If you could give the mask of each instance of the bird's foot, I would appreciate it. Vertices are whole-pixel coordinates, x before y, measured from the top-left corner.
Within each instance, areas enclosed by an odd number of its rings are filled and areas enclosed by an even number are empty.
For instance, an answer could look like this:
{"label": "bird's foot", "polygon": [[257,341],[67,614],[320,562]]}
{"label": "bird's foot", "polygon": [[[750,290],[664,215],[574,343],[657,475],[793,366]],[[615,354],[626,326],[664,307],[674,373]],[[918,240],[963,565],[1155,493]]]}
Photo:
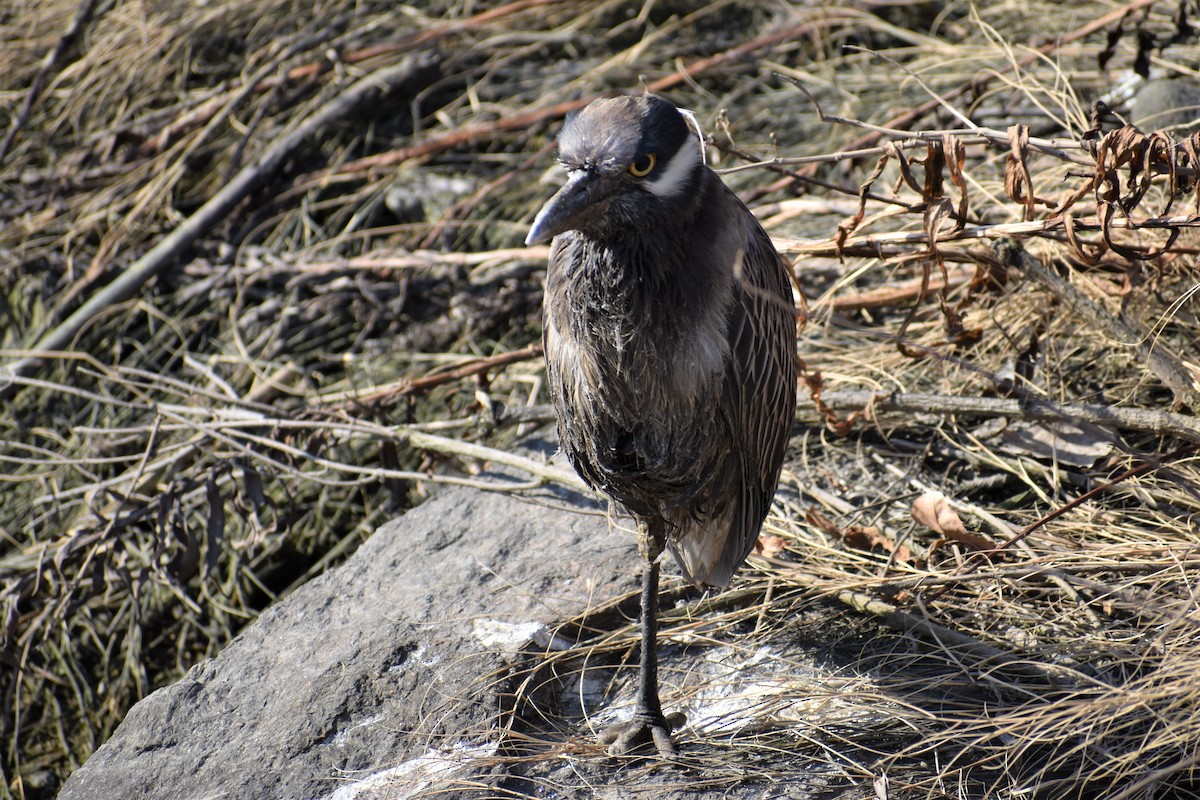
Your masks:
{"label": "bird's foot", "polygon": [[685,715],[677,712],[665,716],[660,713],[637,712],[629,721],[615,724],[603,731],[598,738],[600,743],[608,746],[608,755],[613,756],[632,755],[643,751],[651,744],[661,758],[672,758],[677,752],[677,747],[670,733],[682,727],[686,721]]}

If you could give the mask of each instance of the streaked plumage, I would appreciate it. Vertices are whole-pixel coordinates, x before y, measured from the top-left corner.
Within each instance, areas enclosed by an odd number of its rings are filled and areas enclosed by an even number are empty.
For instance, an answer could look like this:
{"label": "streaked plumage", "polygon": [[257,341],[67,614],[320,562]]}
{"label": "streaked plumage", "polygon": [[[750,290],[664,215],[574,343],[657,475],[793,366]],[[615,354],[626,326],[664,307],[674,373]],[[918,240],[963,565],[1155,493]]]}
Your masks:
{"label": "streaked plumage", "polygon": [[[641,552],[651,564],[665,545],[693,583],[724,586],[752,549],[776,488],[795,409],[795,322],[788,271],[759,223],[704,162],[702,144],[684,116],[667,101],[649,95],[596,101],[567,122],[559,138],[559,156],[569,180],[538,214],[527,242],[552,238],[544,305],[544,339],[548,376],[563,449],[587,483],[613,497],[639,520]],[[644,681],[638,715],[658,718],[660,730],[652,733],[659,750],[672,751],[654,687]],[[657,589],[657,567],[649,568],[642,615]],[[644,639],[643,673],[653,657],[653,635]],[[625,750],[651,738],[645,730],[617,746]]]}

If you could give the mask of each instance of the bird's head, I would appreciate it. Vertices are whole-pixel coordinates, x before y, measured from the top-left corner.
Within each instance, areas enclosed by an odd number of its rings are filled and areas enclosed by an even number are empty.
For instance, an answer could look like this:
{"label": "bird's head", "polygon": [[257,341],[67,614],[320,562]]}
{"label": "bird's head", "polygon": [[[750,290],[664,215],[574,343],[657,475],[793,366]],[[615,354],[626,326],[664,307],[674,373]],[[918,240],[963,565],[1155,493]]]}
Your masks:
{"label": "bird's head", "polygon": [[540,210],[527,237],[526,244],[543,243],[564,232],[575,230],[602,239],[625,236],[653,227],[694,204],[705,164],[703,146],[695,120],[667,101],[650,94],[634,97],[620,97],[595,101],[567,120],[558,138],[559,160],[567,172],[567,182]]}

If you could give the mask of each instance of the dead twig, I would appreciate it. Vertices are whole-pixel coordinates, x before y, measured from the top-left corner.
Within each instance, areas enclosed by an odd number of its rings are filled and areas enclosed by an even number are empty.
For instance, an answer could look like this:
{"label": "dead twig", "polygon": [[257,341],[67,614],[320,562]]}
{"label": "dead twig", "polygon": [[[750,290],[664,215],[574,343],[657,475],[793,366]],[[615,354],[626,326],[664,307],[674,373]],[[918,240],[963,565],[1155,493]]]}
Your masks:
{"label": "dead twig", "polygon": [[811,305],[814,310],[826,309],[840,313],[859,310],[891,307],[915,301],[923,296],[923,292],[934,291],[942,292],[962,285],[971,281],[975,273],[974,269],[960,269],[943,277],[931,276],[926,287],[923,278],[912,279],[895,285],[883,286],[851,294],[839,295],[829,299],[814,301]]}
{"label": "dead twig", "polygon": [[[1052,511],[1018,532],[991,550],[975,553],[962,566],[955,570],[954,575],[969,574],[989,561],[990,557],[1024,541],[1031,534],[1095,497],[1130,479],[1147,474],[1200,451],[1200,442],[1195,442],[1181,447],[1159,458],[1148,460],[1136,467],[1128,469],[1109,481],[1095,487]],[[928,597],[928,602],[934,602],[951,589],[948,583]]]}
{"label": "dead twig", "polygon": [[[916,122],[935,110],[971,92],[982,92],[991,80],[1005,73],[1024,68],[1064,46],[1087,37],[1138,10],[1154,5],[1157,0],[1132,0],[1132,2],[1099,17],[1062,36],[1058,36],[1006,66],[1005,70],[988,76],[977,76],[971,81],[931,99],[892,118],[879,127],[885,130],[904,130],[908,135],[912,135],[911,128]],[[846,151],[857,151],[873,146],[884,133],[880,130],[872,130],[847,145]],[[759,197],[781,191],[796,179],[788,176],[763,187],[749,196],[745,201],[750,202]],[[812,176],[813,166],[809,167],[800,174],[806,179]]]}
{"label": "dead twig", "polygon": [[1100,305],[1083,296],[1074,286],[1037,259],[1032,257],[1016,241],[1008,240],[997,243],[996,250],[1002,261],[1015,266],[1047,288],[1070,310],[1099,334],[1122,346],[1133,347],[1149,368],[1175,395],[1176,402],[1200,410],[1200,375],[1193,374],[1181,361],[1163,345],[1136,330],[1128,323],[1115,317]]}
{"label": "dead twig", "polygon": [[560,0],[516,0],[477,14],[467,19],[447,22],[437,26],[418,30],[396,41],[338,54],[334,60],[328,58],[296,66],[277,77],[256,77],[240,88],[211,97],[193,111],[179,118],[160,134],[146,140],[139,149],[145,153],[153,153],[163,148],[170,139],[189,129],[208,123],[221,110],[229,107],[237,95],[265,93],[295,82],[315,78],[333,70],[336,64],[356,64],[391,55],[406,53],[435,44],[453,35],[472,31],[484,25],[529,9],[554,4]]}
{"label": "dead twig", "polygon": [[[1001,417],[1051,422],[1064,421],[1093,424],[1118,429],[1173,436],[1200,443],[1200,422],[1193,416],[1164,411],[1089,404],[1061,404],[1039,399],[1013,399],[986,397],[969,397],[913,393],[889,393],[869,391],[834,391],[821,393],[822,404],[830,410],[845,411],[859,411],[876,415],[883,413],[919,414],[924,413],[953,416]],[[801,398],[799,408],[804,411],[817,410],[815,402]]]}
{"label": "dead twig", "polygon": [[[836,257],[840,254],[846,256],[882,257],[912,254],[912,245],[929,243],[929,233],[923,231],[900,231],[856,236],[839,245],[834,239],[816,241],[780,236],[772,237],[778,248],[790,254]],[[1056,236],[1061,230],[1063,241],[1067,239],[1068,224],[1064,218],[1049,218],[1031,221],[966,226],[956,231],[941,233],[937,237],[939,243],[977,239],[996,239],[1045,235]],[[1200,228],[1200,216],[1179,216],[1128,221],[1126,227],[1131,230],[1156,230],[1178,228]],[[1086,219],[1072,219],[1073,231],[1101,231],[1104,225],[1097,217]],[[980,256],[964,251],[957,257],[962,260],[974,260]],[[942,253],[949,260],[950,251],[943,248]]]}
{"label": "dead twig", "polygon": [[332,403],[330,410],[347,410],[353,406],[376,406],[385,408],[405,397],[427,391],[435,387],[460,380],[464,378],[484,374],[491,370],[512,364],[541,357],[543,345],[536,343],[517,350],[477,359],[455,368],[418,378],[399,382],[395,385],[378,388],[366,393],[315,398],[314,403]]}
{"label": "dead twig", "polygon": [[50,73],[58,67],[63,59],[75,44],[95,15],[97,0],[82,0],[75,15],[53,49],[47,54],[26,93],[25,100],[15,120],[11,123],[2,143],[0,143],[0,165],[4,162],[14,143],[28,122],[35,106],[41,96]]}
{"label": "dead twig", "polygon": [[[488,122],[462,126],[446,134],[428,139],[420,144],[366,158],[347,162],[332,170],[332,174],[342,176],[391,166],[471,143],[478,143],[496,138],[502,134],[533,128],[582,108],[598,97],[614,93],[605,93],[555,104],[507,116]],[[711,57],[700,59],[670,75],[650,83],[646,88],[652,92],[662,92],[705,71],[803,34],[808,29],[808,22],[788,27],[749,41]],[[308,180],[320,180],[321,176],[311,175]]]}
{"label": "dead twig", "polygon": [[961,663],[966,655],[977,662],[970,667],[983,672],[1010,671],[1025,678],[1071,686],[1090,683],[1094,679],[1068,667],[1034,661],[981,642],[970,636],[929,619],[903,610],[893,604],[867,594],[851,590],[842,590],[835,595],[840,602],[861,613],[868,613],[879,618],[887,626],[895,630],[914,634],[933,642],[952,660]]}
{"label": "dead twig", "polygon": [[[375,72],[359,81],[267,147],[259,158],[249,165],[198,210],[110,283],[94,294],[63,322],[42,336],[27,349],[34,351],[56,351],[69,347],[71,340],[93,317],[104,309],[132,297],[142,284],[179,258],[194,241],[208,231],[249,194],[267,182],[297,150],[319,135],[328,125],[340,122],[365,105],[427,78],[436,62],[430,55],[417,55]],[[28,375],[39,367],[41,359],[33,355],[3,366],[0,371],[12,375]]]}

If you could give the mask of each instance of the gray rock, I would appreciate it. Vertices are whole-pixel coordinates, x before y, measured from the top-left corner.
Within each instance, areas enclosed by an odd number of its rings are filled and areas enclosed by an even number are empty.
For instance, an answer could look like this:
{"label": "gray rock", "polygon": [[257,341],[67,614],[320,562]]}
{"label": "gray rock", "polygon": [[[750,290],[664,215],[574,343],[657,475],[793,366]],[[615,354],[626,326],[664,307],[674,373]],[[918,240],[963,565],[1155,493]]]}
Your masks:
{"label": "gray rock", "polygon": [[[627,797],[700,798],[719,788],[722,797],[808,798],[840,785],[819,752],[795,734],[815,712],[803,689],[826,683],[802,634],[790,641],[754,642],[751,622],[738,633],[716,607],[683,619],[663,648],[661,664],[665,703],[688,714],[679,764],[612,762],[594,742],[593,731],[631,711],[637,671],[633,667],[638,559],[632,537],[592,502],[568,493],[546,491],[528,498],[466,489],[447,489],[377,532],[346,564],[309,583],[267,611],[220,654],[135,706],[113,735],[65,784],[60,800],[247,798],[258,800],[394,800],[418,797]],[[843,705],[826,690],[820,704],[823,730],[836,730]],[[815,608],[807,629],[827,628],[828,609]],[[838,747],[872,727],[856,718]],[[737,603],[754,604],[760,597],[744,594]],[[587,636],[594,648],[571,647]]]}
{"label": "gray rock", "polygon": [[438,218],[454,203],[476,189],[475,183],[467,178],[437,174],[423,170],[402,170],[384,196],[384,204],[401,223],[420,222]]}
{"label": "gray rock", "polygon": [[1200,116],[1200,83],[1184,78],[1172,79],[1159,79],[1148,81],[1139,88],[1132,102],[1131,114],[1134,124],[1146,131],[1168,128],[1172,129],[1179,135],[1187,135],[1197,130]]}
{"label": "gray rock", "polygon": [[489,732],[507,688],[499,679],[512,652],[548,633],[548,624],[576,616],[598,597],[610,598],[634,587],[637,556],[630,542],[581,498],[542,496],[538,502],[492,493],[451,488],[378,531],[345,565],[306,585],[268,610],[215,659],[192,668],[182,680],[136,704],[111,738],[64,785],[61,800],[94,800],[98,798],[324,798],[352,780],[390,765],[409,763],[410,774],[435,769],[410,760],[424,755],[433,741]]}

